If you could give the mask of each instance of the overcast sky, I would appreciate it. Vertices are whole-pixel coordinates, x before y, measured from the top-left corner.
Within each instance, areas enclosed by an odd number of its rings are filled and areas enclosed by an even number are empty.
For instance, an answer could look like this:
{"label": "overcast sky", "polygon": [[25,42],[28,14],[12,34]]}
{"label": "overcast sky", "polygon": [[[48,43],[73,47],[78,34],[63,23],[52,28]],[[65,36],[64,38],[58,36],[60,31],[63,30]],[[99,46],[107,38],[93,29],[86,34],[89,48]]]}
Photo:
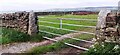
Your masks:
{"label": "overcast sky", "polygon": [[42,10],[54,8],[74,8],[87,7],[91,7],[106,6],[117,6],[119,0],[0,0],[0,11],[13,11],[20,10],[18,11],[23,10]]}

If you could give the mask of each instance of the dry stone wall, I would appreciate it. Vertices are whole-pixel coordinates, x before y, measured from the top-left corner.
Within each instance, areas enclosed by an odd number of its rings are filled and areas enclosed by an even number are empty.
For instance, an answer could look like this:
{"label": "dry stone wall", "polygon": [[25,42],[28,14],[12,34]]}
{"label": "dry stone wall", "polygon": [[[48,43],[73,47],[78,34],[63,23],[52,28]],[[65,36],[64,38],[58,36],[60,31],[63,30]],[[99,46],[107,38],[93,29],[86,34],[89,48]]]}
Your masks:
{"label": "dry stone wall", "polygon": [[[25,33],[31,35],[34,33],[35,35],[38,31],[38,30],[37,26],[38,28],[37,21],[37,16],[33,13],[35,12],[27,12],[23,11],[25,12],[19,12],[4,14],[0,14],[0,20],[1,22],[0,27],[13,28],[20,31]],[[33,33],[30,33],[28,32],[32,32]],[[34,28],[35,25],[36,28]],[[30,14],[31,13],[33,14]],[[32,19],[32,20],[31,21],[31,19]],[[33,29],[35,30],[32,30]],[[28,31],[28,30],[29,30],[30,31]]]}

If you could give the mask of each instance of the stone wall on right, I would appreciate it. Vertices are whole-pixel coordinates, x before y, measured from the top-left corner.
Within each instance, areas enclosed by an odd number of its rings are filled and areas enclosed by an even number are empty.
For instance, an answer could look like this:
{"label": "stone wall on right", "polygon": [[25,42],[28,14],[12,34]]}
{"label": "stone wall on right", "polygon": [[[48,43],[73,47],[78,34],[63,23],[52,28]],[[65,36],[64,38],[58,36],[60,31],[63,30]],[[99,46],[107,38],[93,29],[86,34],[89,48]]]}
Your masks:
{"label": "stone wall on right", "polygon": [[101,10],[98,16],[98,19],[96,27],[96,37],[95,37],[97,42],[101,42],[99,43],[105,42],[109,42],[120,43],[120,13],[116,11],[108,10]]}

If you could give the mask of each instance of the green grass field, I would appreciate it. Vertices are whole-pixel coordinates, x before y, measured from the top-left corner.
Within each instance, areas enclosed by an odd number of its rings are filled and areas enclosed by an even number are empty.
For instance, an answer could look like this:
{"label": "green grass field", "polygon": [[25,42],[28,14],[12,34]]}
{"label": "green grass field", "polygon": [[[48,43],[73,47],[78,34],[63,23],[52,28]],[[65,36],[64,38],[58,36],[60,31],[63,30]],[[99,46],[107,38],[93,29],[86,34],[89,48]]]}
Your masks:
{"label": "green grass field", "polygon": [[[65,15],[61,16],[53,15],[43,16],[39,16],[38,20],[40,21],[44,21],[51,22],[60,23],[60,20],[56,18],[71,18],[82,19],[80,18],[85,19],[97,19],[97,15],[96,14],[92,14],[90,15]],[[87,21],[83,20],[85,21],[81,20],[64,20],[61,22],[71,24],[81,25],[90,26],[96,26],[96,21],[89,21],[85,20]],[[63,35],[66,34],[71,33],[71,31],[69,31],[58,29],[54,29],[41,26],[39,26],[39,29],[42,30],[54,33]],[[77,30],[78,31],[82,31],[93,32],[96,30],[93,28],[83,27],[73,26],[63,25],[62,27],[66,29]],[[54,24],[42,22],[39,22],[39,25],[50,26],[58,28],[60,28],[60,25],[58,24]],[[45,34],[45,36],[46,36],[46,35]],[[48,37],[49,37],[49,36],[48,35]]]}

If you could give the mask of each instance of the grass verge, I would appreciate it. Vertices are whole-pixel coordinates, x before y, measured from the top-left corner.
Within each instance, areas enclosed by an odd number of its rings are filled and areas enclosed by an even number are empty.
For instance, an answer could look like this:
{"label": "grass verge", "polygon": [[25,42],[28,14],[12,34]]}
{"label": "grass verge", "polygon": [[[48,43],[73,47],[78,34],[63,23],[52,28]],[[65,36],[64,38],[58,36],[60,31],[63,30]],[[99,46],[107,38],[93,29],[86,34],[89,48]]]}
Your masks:
{"label": "grass verge", "polygon": [[119,55],[120,53],[120,44],[116,43],[107,43],[105,42],[101,44],[97,43],[92,46],[89,50],[90,51],[87,51],[86,55]]}
{"label": "grass verge", "polygon": [[35,41],[41,41],[42,39],[42,35],[38,34],[34,36],[30,36],[22,32],[14,30],[14,29],[1,28],[2,30],[0,38],[0,42],[1,44],[5,44],[17,42],[28,42],[26,41],[35,42],[33,41],[37,42]]}

